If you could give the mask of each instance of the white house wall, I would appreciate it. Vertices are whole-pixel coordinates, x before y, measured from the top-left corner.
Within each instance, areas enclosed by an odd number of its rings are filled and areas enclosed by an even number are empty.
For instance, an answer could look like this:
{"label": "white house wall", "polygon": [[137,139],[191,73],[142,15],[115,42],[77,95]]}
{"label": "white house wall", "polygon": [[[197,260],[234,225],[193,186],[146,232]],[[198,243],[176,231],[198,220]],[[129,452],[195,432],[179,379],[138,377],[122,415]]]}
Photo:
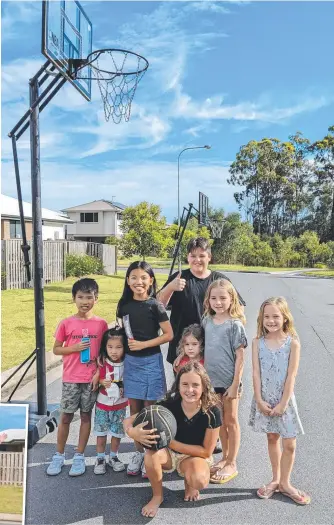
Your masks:
{"label": "white house wall", "polygon": [[[67,229],[68,235],[86,236],[93,237],[101,237],[113,235],[120,234],[119,223],[121,221],[117,221],[117,213],[113,211],[112,212],[106,211],[98,211],[98,223],[80,223],[80,213],[84,212],[83,210],[80,212],[68,212],[69,218],[75,222],[73,224],[69,224]],[[96,212],[96,210],[91,210]]]}
{"label": "white house wall", "polygon": [[48,223],[44,221],[43,220],[42,233],[43,240],[49,240],[64,239],[65,237],[64,230],[64,226],[63,225],[59,225],[55,223]]}

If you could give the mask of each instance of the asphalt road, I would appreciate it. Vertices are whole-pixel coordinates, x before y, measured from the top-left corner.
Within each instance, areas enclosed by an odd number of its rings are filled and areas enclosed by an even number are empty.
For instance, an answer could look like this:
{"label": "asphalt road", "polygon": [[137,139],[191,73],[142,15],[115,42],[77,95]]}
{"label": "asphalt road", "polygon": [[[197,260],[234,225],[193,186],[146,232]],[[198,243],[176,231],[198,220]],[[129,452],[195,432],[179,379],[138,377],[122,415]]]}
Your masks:
{"label": "asphalt road", "polygon": [[[296,460],[292,478],[293,484],[311,493],[312,503],[307,507],[300,507],[278,493],[268,501],[257,498],[256,489],[265,482],[269,482],[271,473],[264,435],[253,432],[247,425],[252,395],[251,372],[251,353],[247,354],[244,376],[244,394],[240,404],[240,418],[242,437],[238,466],[239,476],[224,486],[211,485],[201,493],[201,501],[194,503],[183,502],[183,483],[176,474],[166,475],[164,479],[165,499],[163,506],[153,521],[161,525],[198,523],[213,524],[330,524],[334,523],[334,479],[332,472],[334,463],[333,426],[334,413],[332,408],[334,367],[334,281],[317,279],[284,277],[270,275],[230,273],[230,277],[246,301],[247,329],[250,343],[255,333],[257,312],[262,301],[269,296],[284,295],[290,304],[302,344],[301,362],[295,391],[305,435],[298,438]],[[140,478],[128,478],[125,473],[108,472],[105,476],[94,476],[93,469],[95,446],[94,436],[90,439],[86,454],[88,467],[85,475],[72,479],[68,475],[69,466],[65,467],[59,476],[51,478],[46,475],[45,471],[55,448],[56,432],[48,435],[28,452],[28,459],[26,523],[35,525],[50,524],[140,524],[150,521],[140,515],[140,509],[150,496],[149,482]],[[66,451],[69,464],[77,441],[79,422],[77,418],[71,431]],[[48,402],[59,402],[61,381],[60,377],[48,386]],[[121,445],[121,457],[127,463],[133,446],[127,438]],[[171,367],[166,363],[166,374],[171,381]]]}

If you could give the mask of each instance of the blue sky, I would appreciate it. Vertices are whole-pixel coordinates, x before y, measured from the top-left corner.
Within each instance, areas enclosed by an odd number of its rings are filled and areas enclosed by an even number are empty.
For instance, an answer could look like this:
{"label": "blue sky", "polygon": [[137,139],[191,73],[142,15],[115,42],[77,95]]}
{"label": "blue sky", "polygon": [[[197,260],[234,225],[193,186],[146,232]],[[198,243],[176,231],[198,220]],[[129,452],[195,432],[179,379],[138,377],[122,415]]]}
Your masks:
{"label": "blue sky", "polygon": [[[130,206],[144,200],[159,204],[168,221],[177,215],[177,155],[185,147],[211,144],[212,150],[185,151],[181,159],[181,206],[189,202],[198,203],[198,191],[206,192],[213,207],[224,207],[228,212],[237,209],[233,196],[235,189],[227,184],[228,168],[242,144],[268,136],[285,140],[299,129],[311,140],[322,138],[333,123],[334,103],[333,37],[334,2],[207,2],[134,2],[86,1],[81,3],[93,23],[93,48],[116,47],[133,50],[145,56],[151,65],[136,91],[130,122],[120,124],[106,123],[97,86],[93,88],[93,100],[89,103],[70,85],[65,85],[41,115],[42,206],[56,210],[102,198],[115,200]],[[28,80],[45,61],[41,53],[41,2],[14,2],[2,1],[2,152],[3,162],[2,193],[16,197],[16,192],[10,141],[6,135],[28,108]],[[30,202],[30,168],[29,135],[27,131],[18,143],[21,169],[23,198]]]}
{"label": "blue sky", "polygon": [[27,424],[26,419],[26,406],[17,406],[2,404],[0,406],[0,431],[8,429],[25,429]]}

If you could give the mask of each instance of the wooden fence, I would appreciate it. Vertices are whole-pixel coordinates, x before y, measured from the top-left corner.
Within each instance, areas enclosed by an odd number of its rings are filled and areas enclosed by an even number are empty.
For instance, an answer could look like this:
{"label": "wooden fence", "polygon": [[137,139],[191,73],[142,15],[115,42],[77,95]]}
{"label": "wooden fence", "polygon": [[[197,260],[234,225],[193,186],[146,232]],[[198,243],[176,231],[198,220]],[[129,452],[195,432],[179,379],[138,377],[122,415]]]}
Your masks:
{"label": "wooden fence", "polygon": [[[66,278],[66,266],[65,262],[66,254],[90,255],[100,258],[103,263],[104,273],[110,275],[115,274],[117,269],[117,251],[116,246],[103,244],[79,241],[62,241],[43,241],[43,266],[44,284],[61,281]],[[21,248],[22,241],[18,239],[1,240],[1,285],[2,289],[10,289],[29,288],[29,283],[27,282],[23,254]],[[33,250],[32,243],[29,242],[30,247],[29,256],[31,263],[31,271],[33,277]]]}
{"label": "wooden fence", "polygon": [[13,485],[22,486],[24,477],[24,452],[0,452],[0,485]]}

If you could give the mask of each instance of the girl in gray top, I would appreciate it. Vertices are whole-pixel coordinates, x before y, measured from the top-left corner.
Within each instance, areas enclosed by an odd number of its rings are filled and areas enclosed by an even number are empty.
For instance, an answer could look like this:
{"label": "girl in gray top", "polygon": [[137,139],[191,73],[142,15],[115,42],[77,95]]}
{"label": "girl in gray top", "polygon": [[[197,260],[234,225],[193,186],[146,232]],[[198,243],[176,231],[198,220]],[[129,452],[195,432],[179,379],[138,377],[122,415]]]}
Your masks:
{"label": "girl in gray top", "polygon": [[[253,341],[252,349],[254,394],[249,424],[258,432],[263,432],[267,434],[268,450],[272,468],[273,477],[271,482],[258,489],[257,494],[260,498],[268,499],[276,492],[280,492],[300,505],[306,505],[310,503],[311,499],[309,495],[291,485],[290,476],[294,462],[296,443],[296,435],[304,433],[300,419],[294,394],[294,385],[299,363],[300,349],[299,339],[294,327],[293,319],[287,303],[284,297],[273,297],[265,301],[261,306],[258,318],[257,336]],[[281,452],[280,442],[281,438],[283,451]]]}
{"label": "girl in gray top", "polygon": [[219,484],[226,483],[238,475],[236,460],[240,444],[240,429],[238,419],[238,406],[240,394],[240,388],[244,362],[244,349],[248,346],[244,327],[245,317],[239,302],[237,292],[231,283],[223,278],[213,282],[208,288],[204,303],[204,314],[202,323],[205,333],[204,365],[215,391],[221,400],[223,425],[220,430],[220,435],[223,451],[223,458],[212,467],[210,474],[210,482]]}

